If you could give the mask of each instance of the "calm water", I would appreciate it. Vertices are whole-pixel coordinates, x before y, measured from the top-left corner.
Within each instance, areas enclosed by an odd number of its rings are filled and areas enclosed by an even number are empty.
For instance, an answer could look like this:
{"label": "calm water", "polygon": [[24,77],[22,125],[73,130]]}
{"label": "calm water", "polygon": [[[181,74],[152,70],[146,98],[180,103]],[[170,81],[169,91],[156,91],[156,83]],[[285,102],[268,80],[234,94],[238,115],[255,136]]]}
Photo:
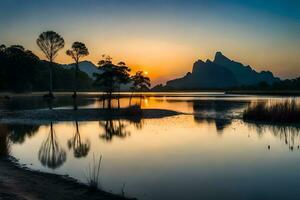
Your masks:
{"label": "calm water", "polygon": [[[299,129],[295,127],[288,127],[252,124],[243,122],[239,117],[241,113],[249,103],[257,101],[279,101],[284,98],[248,96],[233,96],[210,93],[181,93],[161,94],[142,99],[142,106],[148,108],[162,108],[175,110],[190,114],[158,119],[141,119],[137,121],[116,120],[110,121],[78,122],[54,122],[50,124],[35,125],[9,124],[0,125],[1,132],[5,134],[11,142],[9,149],[12,155],[31,168],[52,173],[67,174],[83,182],[87,181],[87,170],[94,156],[98,159],[101,154],[102,158],[100,184],[104,190],[120,193],[124,189],[126,195],[146,200],[185,199],[293,199],[299,197],[300,172]],[[32,104],[30,99],[19,98],[6,102],[1,102],[0,109],[18,109],[23,106],[29,109],[43,109],[47,106],[37,97]],[[83,99],[80,103],[80,107],[102,107],[102,102],[94,98]],[[58,98],[54,104],[55,109],[66,109],[72,107],[69,98]],[[128,99],[121,99],[121,106],[128,106]]]}

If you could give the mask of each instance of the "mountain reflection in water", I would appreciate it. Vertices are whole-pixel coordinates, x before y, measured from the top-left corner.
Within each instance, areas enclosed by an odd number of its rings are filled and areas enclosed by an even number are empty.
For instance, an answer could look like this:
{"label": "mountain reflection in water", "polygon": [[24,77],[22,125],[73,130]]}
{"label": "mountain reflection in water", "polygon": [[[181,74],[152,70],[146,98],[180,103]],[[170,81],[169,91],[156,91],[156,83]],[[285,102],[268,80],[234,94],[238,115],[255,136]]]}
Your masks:
{"label": "mountain reflection in water", "polygon": [[[232,99],[228,97],[221,99],[200,99],[187,97],[173,98],[160,98],[147,97],[141,101],[144,108],[161,108],[181,111],[187,114],[163,118],[153,119],[133,118],[129,120],[121,120],[117,119],[94,121],[55,122],[48,124],[33,125],[9,124],[0,124],[0,131],[1,155],[11,154],[30,168],[52,173],[67,174],[81,181],[86,183],[86,176],[85,172],[93,156],[103,156],[103,161],[101,165],[101,184],[105,189],[118,193],[126,182],[126,194],[143,200],[186,199],[190,200],[199,199],[248,199],[288,199],[300,193],[296,187],[290,187],[298,182],[299,155],[298,147],[300,143],[300,129],[296,126],[280,126],[243,122],[239,116],[251,102],[260,101],[270,101],[266,99],[256,99],[246,98]],[[102,107],[101,101],[93,101],[88,107]],[[284,197],[274,185],[278,185],[286,191]],[[121,99],[121,105],[128,105],[128,99]]]}

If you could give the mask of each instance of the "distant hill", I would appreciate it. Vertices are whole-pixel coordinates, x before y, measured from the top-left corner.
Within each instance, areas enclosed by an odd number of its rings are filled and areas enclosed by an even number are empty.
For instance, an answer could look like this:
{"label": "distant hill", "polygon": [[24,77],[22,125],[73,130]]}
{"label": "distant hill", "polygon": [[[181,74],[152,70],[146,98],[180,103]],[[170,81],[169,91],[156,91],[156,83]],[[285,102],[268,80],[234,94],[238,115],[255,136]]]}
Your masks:
{"label": "distant hill", "polygon": [[[80,71],[81,71],[87,74],[91,79],[95,80],[95,77],[92,75],[95,73],[101,73],[101,67],[100,69],[95,65],[92,62],[88,61],[83,61],[79,63],[79,67]],[[132,84],[130,83],[126,84],[121,84],[120,92],[121,91],[129,91]],[[72,64],[68,64],[62,65],[61,66],[66,69],[73,69],[75,64],[73,62]]]}
{"label": "distant hill", "polygon": [[[96,65],[95,66],[92,62],[88,61],[81,61],[83,62],[79,62],[79,67],[80,71],[85,72],[90,78],[95,79],[93,75],[95,73],[99,73],[99,70]],[[68,69],[73,68],[75,64],[73,62],[72,64],[68,64],[62,65],[62,67]]]}
{"label": "distant hill", "polygon": [[184,89],[199,89],[206,88],[204,89],[215,88],[224,88],[244,86],[252,85],[256,85],[262,82],[266,82],[268,85],[281,80],[278,78],[274,77],[272,73],[268,71],[257,72],[248,65],[246,66],[238,62],[231,60],[224,56],[221,52],[217,52],[215,55],[214,61],[207,60],[206,62],[199,60],[194,63],[193,67],[192,72],[188,72],[184,77],[168,81],[167,82],[165,88]]}

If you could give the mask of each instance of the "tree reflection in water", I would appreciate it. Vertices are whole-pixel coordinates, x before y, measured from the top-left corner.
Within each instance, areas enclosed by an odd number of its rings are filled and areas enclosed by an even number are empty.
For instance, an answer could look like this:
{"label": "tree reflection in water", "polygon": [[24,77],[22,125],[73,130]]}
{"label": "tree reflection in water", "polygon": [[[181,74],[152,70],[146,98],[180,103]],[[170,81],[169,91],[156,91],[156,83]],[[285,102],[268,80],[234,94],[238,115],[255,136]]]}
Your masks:
{"label": "tree reflection in water", "polygon": [[132,118],[130,121],[129,119],[129,123],[134,125],[134,126],[137,130],[141,130],[142,129],[144,124],[144,120],[140,117],[136,117]]}
{"label": "tree reflection in water", "polygon": [[81,137],[79,130],[79,126],[77,121],[75,122],[76,128],[76,130],[74,136],[70,139],[69,139],[67,144],[69,148],[69,149],[73,149],[73,153],[75,158],[87,157],[85,156],[87,156],[90,149],[90,142],[87,138],[85,142],[82,142]]}
{"label": "tree reflection in water", "polygon": [[104,122],[102,121],[99,122],[99,125],[104,128],[104,134],[101,134],[100,137],[106,141],[112,141],[113,137],[125,138],[126,137],[130,135],[130,131],[127,131],[126,129],[127,125],[125,125],[125,123],[120,120],[108,120]]}
{"label": "tree reflection in water", "polygon": [[4,156],[8,156],[10,153],[10,141],[8,135],[9,137],[9,130],[7,126],[2,124],[0,126],[0,157]]}
{"label": "tree reflection in water", "polygon": [[39,125],[21,124],[12,124],[14,125],[8,124],[7,126],[9,130],[9,138],[13,143],[17,143],[21,144],[26,140],[24,139],[29,138],[33,136],[37,133],[39,129]]}
{"label": "tree reflection in water", "polygon": [[50,131],[46,139],[42,144],[39,151],[38,156],[39,160],[43,166],[45,166],[52,169],[55,169],[61,166],[66,160],[66,153],[64,149],[60,146],[57,140],[56,135],[54,131],[52,122],[51,121],[50,127]]}
{"label": "tree reflection in water", "polygon": [[261,136],[266,133],[269,132],[276,137],[277,137],[285,143],[291,151],[295,150],[295,148],[299,149],[300,141],[300,127],[294,126],[267,125],[261,124],[247,123],[250,129],[255,129],[255,130],[259,136]]}

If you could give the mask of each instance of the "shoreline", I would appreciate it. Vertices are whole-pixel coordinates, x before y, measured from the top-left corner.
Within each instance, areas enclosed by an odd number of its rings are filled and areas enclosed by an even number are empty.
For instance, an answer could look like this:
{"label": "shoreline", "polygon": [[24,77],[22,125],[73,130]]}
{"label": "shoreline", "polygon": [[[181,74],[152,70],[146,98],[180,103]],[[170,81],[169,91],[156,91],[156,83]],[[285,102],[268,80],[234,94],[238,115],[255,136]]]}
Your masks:
{"label": "shoreline", "polygon": [[110,109],[80,109],[76,110],[70,109],[64,109],[42,110],[33,110],[11,111],[0,111],[0,123],[34,123],[36,124],[48,122],[65,121],[88,121],[109,120],[120,119],[132,121],[137,122],[143,119],[151,119],[167,117],[178,115],[183,113],[170,110],[160,109],[134,109],[130,108]]}
{"label": "shoreline", "polygon": [[13,157],[0,157],[0,199],[11,200],[28,200],[26,199],[35,200],[41,199],[50,200],[54,199],[59,200],[79,200],[83,199],[92,200],[121,200],[136,199],[134,198],[128,198],[124,197],[100,190],[95,190],[91,191],[88,186],[68,176],[59,175],[53,174],[37,171],[31,170],[28,168],[20,165],[19,163],[15,162]]}

